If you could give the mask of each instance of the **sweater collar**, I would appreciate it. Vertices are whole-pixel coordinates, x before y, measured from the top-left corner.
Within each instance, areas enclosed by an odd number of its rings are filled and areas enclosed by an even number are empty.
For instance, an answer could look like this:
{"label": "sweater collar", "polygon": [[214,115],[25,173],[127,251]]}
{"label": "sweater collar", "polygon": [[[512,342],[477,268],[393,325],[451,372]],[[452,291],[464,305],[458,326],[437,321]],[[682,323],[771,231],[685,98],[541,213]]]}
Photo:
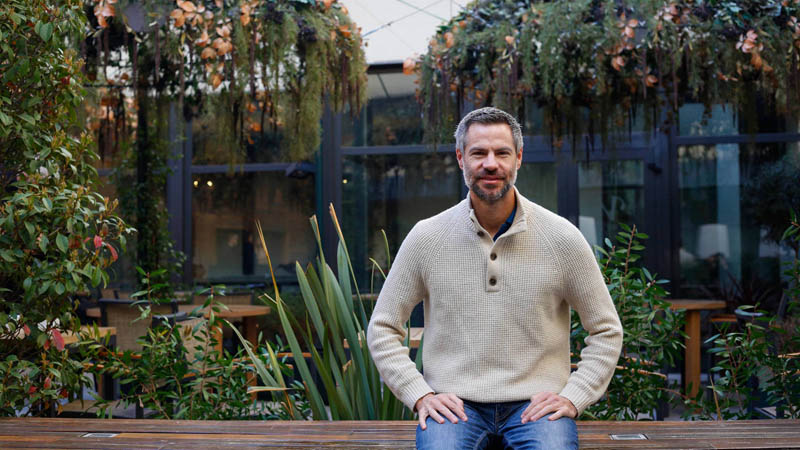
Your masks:
{"label": "sweater collar", "polygon": [[[508,230],[498,237],[498,240],[527,230],[527,214],[525,202],[526,198],[521,195],[514,185],[513,190],[516,200],[516,212],[512,224],[508,229]],[[470,220],[475,230],[480,230],[487,232],[480,224],[475,214],[474,208],[472,207],[470,195],[468,194],[464,201],[469,213]]]}

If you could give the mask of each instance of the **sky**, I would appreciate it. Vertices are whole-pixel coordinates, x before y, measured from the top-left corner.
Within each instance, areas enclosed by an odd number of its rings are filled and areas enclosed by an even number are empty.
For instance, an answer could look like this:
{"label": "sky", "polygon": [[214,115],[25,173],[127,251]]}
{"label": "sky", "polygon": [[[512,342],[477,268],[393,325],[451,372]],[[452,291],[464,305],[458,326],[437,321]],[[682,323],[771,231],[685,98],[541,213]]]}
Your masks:
{"label": "sky", "polygon": [[371,64],[387,62],[402,62],[405,58],[426,52],[428,42],[435,32],[436,28],[461,10],[468,0],[338,0],[339,3],[346,6],[350,16],[362,30],[362,35],[366,44],[365,50],[367,62]]}

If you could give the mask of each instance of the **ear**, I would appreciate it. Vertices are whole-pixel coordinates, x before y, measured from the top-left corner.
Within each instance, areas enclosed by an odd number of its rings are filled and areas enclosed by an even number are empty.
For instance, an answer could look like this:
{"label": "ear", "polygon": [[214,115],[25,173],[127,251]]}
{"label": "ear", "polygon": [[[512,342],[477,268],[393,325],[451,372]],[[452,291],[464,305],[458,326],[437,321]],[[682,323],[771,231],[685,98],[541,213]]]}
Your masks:
{"label": "ear", "polygon": [[517,163],[517,169],[520,169],[522,162],[523,151],[523,147],[521,145],[516,155]]}
{"label": "ear", "polygon": [[464,168],[463,155],[460,149],[456,148],[456,155],[459,166],[462,171]]}

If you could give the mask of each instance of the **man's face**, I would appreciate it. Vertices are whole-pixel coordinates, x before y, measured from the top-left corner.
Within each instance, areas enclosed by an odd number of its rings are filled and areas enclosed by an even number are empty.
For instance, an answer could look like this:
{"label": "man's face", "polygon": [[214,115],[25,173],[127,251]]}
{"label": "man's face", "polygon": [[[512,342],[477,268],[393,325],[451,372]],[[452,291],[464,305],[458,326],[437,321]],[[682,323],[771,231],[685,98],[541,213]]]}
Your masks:
{"label": "man's face", "polygon": [[516,181],[517,169],[521,166],[522,156],[522,148],[515,152],[511,129],[506,123],[488,124],[474,123],[469,128],[466,134],[464,145],[465,149],[456,149],[457,158],[464,175],[465,181],[471,192],[479,199],[489,204],[496,203],[507,194]]}

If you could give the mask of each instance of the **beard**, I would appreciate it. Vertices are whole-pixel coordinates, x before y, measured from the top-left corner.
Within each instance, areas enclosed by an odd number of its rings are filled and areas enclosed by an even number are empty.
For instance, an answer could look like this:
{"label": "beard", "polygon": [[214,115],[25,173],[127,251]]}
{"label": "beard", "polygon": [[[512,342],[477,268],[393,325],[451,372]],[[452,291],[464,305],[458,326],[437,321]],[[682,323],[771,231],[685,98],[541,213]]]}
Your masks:
{"label": "beard", "polygon": [[501,200],[511,189],[515,184],[517,176],[517,170],[515,164],[510,173],[503,177],[503,184],[499,190],[492,192],[484,190],[479,184],[480,180],[487,176],[497,177],[502,176],[502,172],[498,171],[490,173],[485,171],[481,171],[475,174],[465,167],[463,172],[465,183],[474,194],[480,199],[487,203],[492,204]]}

